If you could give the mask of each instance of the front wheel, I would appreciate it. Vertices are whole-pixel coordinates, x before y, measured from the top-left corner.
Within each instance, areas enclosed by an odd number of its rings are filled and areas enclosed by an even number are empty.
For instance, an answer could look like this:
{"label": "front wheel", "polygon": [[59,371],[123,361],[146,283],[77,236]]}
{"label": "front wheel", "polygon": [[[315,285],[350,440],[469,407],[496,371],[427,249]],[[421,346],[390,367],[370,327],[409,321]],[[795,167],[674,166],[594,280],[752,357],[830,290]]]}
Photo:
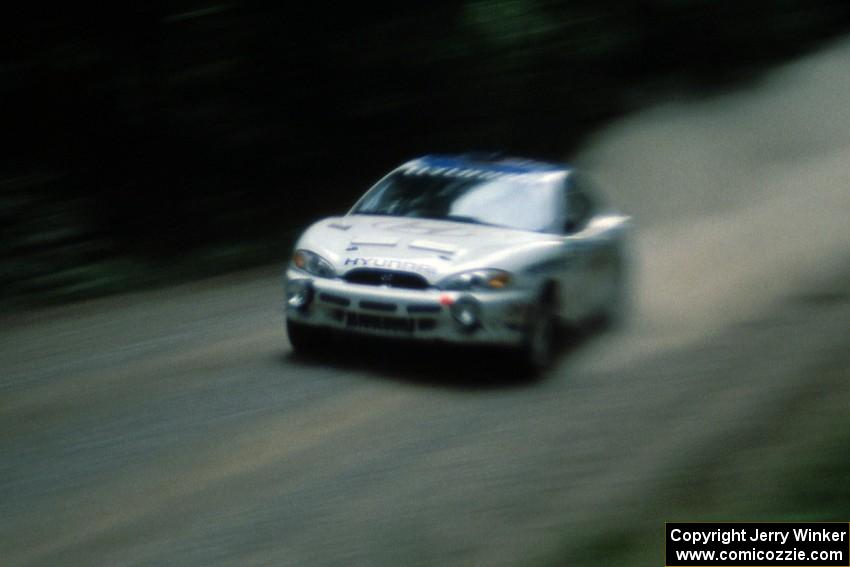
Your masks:
{"label": "front wheel", "polygon": [[314,355],[318,353],[322,347],[326,345],[329,337],[326,330],[287,319],[286,324],[288,338],[293,349],[297,354]]}
{"label": "front wheel", "polygon": [[543,371],[551,365],[555,357],[557,350],[558,320],[555,299],[550,294],[540,299],[537,304],[533,306],[528,318],[524,339],[519,351],[521,368],[526,374],[535,375]]}

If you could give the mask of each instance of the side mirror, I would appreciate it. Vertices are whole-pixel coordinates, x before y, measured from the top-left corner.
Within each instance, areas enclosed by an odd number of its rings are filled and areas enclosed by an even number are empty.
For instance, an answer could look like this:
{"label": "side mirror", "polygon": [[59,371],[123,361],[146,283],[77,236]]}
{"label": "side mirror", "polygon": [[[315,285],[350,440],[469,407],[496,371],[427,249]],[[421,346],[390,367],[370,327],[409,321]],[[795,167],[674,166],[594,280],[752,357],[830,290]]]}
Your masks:
{"label": "side mirror", "polygon": [[571,219],[567,219],[564,225],[564,229],[566,234],[572,234],[579,231],[583,228],[583,223],[577,219],[573,218]]}

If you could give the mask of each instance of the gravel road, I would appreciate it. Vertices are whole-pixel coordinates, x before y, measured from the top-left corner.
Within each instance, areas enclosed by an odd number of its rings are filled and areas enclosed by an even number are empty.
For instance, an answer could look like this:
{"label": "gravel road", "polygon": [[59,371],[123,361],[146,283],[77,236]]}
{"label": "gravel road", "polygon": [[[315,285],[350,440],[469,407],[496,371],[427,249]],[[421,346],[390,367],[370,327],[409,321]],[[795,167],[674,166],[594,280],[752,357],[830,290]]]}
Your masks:
{"label": "gravel road", "polygon": [[293,358],[282,327],[280,266],[180,286],[4,317],[0,329],[0,563],[7,565],[175,564],[180,565],[512,565],[551,561],[603,527],[634,522],[662,525],[671,501],[687,493],[694,476],[716,474],[735,454],[782,442],[781,432],[825,398],[850,399],[850,157],[850,45],[845,42],[762,77],[742,91],[708,99],[669,102],[613,125],[598,135],[576,159],[591,169],[637,222],[635,308],[632,320],[622,329],[572,340],[552,372],[533,382],[513,380],[473,354],[402,349],[331,353],[321,362]]}

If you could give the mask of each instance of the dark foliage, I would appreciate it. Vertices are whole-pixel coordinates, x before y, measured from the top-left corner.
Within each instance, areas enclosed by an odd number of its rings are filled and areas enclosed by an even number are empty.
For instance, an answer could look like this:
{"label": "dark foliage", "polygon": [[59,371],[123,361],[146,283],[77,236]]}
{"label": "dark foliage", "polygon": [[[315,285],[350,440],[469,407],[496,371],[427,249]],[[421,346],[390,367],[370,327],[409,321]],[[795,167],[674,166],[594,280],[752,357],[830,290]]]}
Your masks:
{"label": "dark foliage", "polygon": [[72,295],[100,293],[158,267],[180,265],[195,257],[213,271],[256,259],[283,258],[285,239],[314,216],[344,210],[376,177],[401,160],[422,153],[494,148],[561,160],[599,123],[643,103],[657,83],[685,85],[707,92],[747,78],[771,62],[793,55],[845,29],[850,21],[850,5],[840,0],[648,0],[643,2],[496,0],[399,4],[391,9],[350,4],[186,1],[68,5],[63,8],[20,3],[2,23],[5,48],[0,53],[0,89],[9,144],[0,163],[0,237],[1,287],[7,297],[73,290]]}

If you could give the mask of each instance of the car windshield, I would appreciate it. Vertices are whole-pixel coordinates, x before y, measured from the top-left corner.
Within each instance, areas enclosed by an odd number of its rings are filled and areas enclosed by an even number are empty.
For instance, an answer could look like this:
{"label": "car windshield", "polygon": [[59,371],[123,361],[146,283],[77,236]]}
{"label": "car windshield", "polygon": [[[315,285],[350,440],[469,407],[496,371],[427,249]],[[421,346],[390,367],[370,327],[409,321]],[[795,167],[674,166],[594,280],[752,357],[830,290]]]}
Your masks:
{"label": "car windshield", "polygon": [[519,175],[469,172],[459,175],[423,173],[414,169],[398,171],[381,180],[361,199],[350,213],[384,215],[447,220],[501,226],[531,231],[546,232],[555,231],[558,223],[558,213],[562,208],[560,190],[563,173],[529,174]]}

